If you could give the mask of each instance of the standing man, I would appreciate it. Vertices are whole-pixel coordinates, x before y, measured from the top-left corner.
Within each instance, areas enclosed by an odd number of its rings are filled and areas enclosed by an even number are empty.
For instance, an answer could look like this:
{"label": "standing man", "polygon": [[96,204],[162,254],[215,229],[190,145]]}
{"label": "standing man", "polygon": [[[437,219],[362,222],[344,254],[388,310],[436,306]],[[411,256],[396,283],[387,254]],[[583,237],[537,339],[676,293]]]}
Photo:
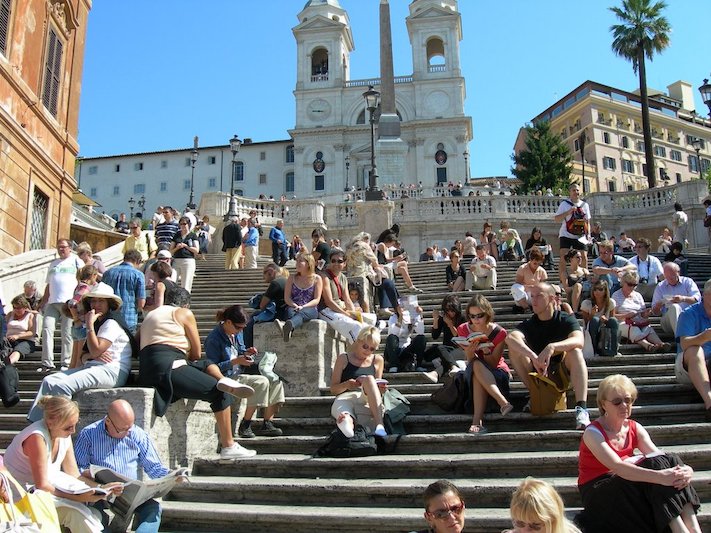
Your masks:
{"label": "standing man", "polygon": [[662,265],[658,258],[649,254],[651,246],[651,241],[646,238],[640,238],[635,245],[636,256],[630,259],[630,263],[636,267],[639,275],[640,281],[636,290],[641,294],[646,302],[651,302],[654,291],[658,283],[663,277],[663,270]]}
{"label": "standing man", "polygon": [[131,221],[129,227],[130,233],[124,242],[122,250],[124,254],[130,250],[137,250],[141,256],[141,263],[145,262],[157,252],[157,246],[155,241],[148,232],[143,232],[141,228],[141,219],[136,218]]}
{"label": "standing man", "polygon": [[243,239],[245,255],[245,269],[258,269],[257,264],[258,248],[259,234],[257,229],[254,225],[253,219],[251,217],[248,221],[248,229],[246,237]]}
{"label": "standing man", "polygon": [[104,274],[102,281],[112,287],[116,295],[120,297],[123,303],[120,312],[132,333],[136,334],[138,321],[138,313],[143,310],[146,298],[145,287],[145,276],[138,268],[141,261],[141,254],[136,250],[130,250],[124,254],[123,263],[107,270]]}
{"label": "standing man", "polygon": [[157,245],[165,244],[169,247],[172,245],[173,237],[179,230],[179,226],[177,220],[175,220],[175,214],[173,209],[170,205],[163,208],[162,213],[164,217],[164,222],[158,224],[155,229],[155,238]]}
{"label": "standing man", "polygon": [[571,248],[579,250],[582,256],[582,264],[585,268],[587,264],[587,245],[590,241],[590,221],[591,217],[589,205],[580,198],[580,188],[578,184],[574,183],[569,186],[569,198],[562,201],[554,218],[556,223],[562,223],[559,231],[560,265],[565,265],[564,257]]}
{"label": "standing man", "polygon": [[582,351],[585,337],[575,316],[556,310],[556,292],[549,283],[539,283],[531,289],[532,308],[534,315],[517,326],[515,330],[508,335],[506,341],[509,351],[509,356],[517,374],[530,391],[532,383],[528,373],[534,371],[546,376],[550,364],[564,364],[569,372],[576,399],[576,429],[584,429],[590,422],[586,401],[588,385],[588,372]]}
{"label": "standing man", "polygon": [[39,308],[44,316],[42,332],[42,363],[37,372],[49,372],[55,368],[53,351],[54,343],[54,334],[56,327],[56,321],[60,319],[61,329],[61,370],[67,370],[71,359],[73,343],[71,333],[72,319],[63,315],[61,311],[64,304],[73,297],[74,289],[77,284],[76,276],[79,269],[85,266],[82,260],[72,253],[72,249],[67,239],[61,238],[57,241],[57,250],[59,257],[50,263],[47,275],[45,291],[40,301]]}
{"label": "standing man", "polygon": [[242,247],[242,229],[238,221],[238,217],[234,216],[230,218],[230,223],[223,228],[222,235],[223,244],[222,251],[226,253],[225,258],[225,269],[230,270],[239,269],[239,262],[242,255],[241,251]]}
{"label": "standing man", "polygon": [[666,262],[663,267],[664,280],[656,286],[652,301],[652,314],[661,315],[661,325],[664,332],[669,335],[676,337],[678,320],[684,310],[700,301],[701,295],[696,283],[690,278],[680,275],[680,266],[673,262]]}
{"label": "standing man", "polygon": [[680,315],[677,328],[677,354],[675,364],[676,380],[683,384],[692,384],[701,396],[706,410],[706,420],[711,422],[711,386],[709,376],[708,365],[711,360],[711,279],[704,284],[702,301],[692,305]]}
{"label": "standing man", "polygon": [[672,242],[680,242],[684,248],[688,247],[687,233],[688,225],[688,215],[683,210],[681,203],[677,202],[674,205],[675,212],[672,217],[673,237]]}
{"label": "standing man", "polygon": [[272,243],[272,256],[273,262],[280,266],[284,266],[288,258],[286,241],[286,237],[283,228],[284,224],[283,220],[277,220],[276,225],[270,231],[269,238]]}
{"label": "standing man", "polygon": [[[114,401],[109,405],[106,416],[82,429],[76,440],[74,450],[78,467],[85,477],[91,477],[88,471],[90,465],[108,468],[129,479],[138,479],[139,468],[152,479],[166,476],[170,471],[161,462],[154,445],[147,433],[139,427],[134,425],[135,417],[131,404],[120,399]],[[157,501],[150,499],[135,509],[135,533],[151,533],[158,532],[161,520],[161,507]],[[102,521],[107,524],[108,518],[102,511]],[[105,510],[102,501],[100,511]],[[125,517],[130,521],[131,517]]]}

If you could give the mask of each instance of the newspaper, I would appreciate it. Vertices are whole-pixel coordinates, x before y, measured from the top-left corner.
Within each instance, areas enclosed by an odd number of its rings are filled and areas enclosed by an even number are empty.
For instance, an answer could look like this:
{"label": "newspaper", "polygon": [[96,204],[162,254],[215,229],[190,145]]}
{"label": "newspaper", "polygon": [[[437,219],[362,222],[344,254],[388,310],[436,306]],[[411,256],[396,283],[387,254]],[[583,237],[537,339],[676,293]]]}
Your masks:
{"label": "newspaper", "polygon": [[138,506],[151,499],[161,498],[168,494],[179,480],[188,476],[188,468],[181,468],[171,471],[164,477],[140,481],[127,478],[110,469],[90,464],[89,470],[93,479],[101,483],[124,482],[124,489],[121,495],[109,500],[109,504],[114,512],[126,518],[130,518]]}
{"label": "newspaper", "polygon": [[91,492],[100,495],[107,495],[111,493],[111,491],[95,486],[90,486],[82,481],[83,480],[71,476],[62,471],[59,471],[52,474],[50,478],[50,481],[55,488],[67,494],[74,494],[76,495]]}

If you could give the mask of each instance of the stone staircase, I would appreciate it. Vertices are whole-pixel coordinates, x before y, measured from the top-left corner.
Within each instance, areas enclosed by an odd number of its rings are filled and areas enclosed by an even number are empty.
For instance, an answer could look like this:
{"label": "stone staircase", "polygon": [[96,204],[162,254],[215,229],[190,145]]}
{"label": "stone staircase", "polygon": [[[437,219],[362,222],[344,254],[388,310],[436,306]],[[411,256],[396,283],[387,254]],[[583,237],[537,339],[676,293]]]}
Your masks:
{"label": "stone staircase", "polygon": [[[578,448],[581,432],[574,430],[573,410],[537,418],[519,411],[526,398],[522,384],[514,379],[511,387],[515,411],[503,419],[499,414],[486,414],[487,435],[475,436],[466,433],[471,416],[445,414],[428,399],[437,387],[418,373],[385,374],[386,379],[411,400],[411,414],[405,422],[409,434],[401,438],[392,454],[356,459],[311,458],[334,426],[329,411],[333,398],[326,389],[317,397],[290,397],[274,422],[284,430],[284,437],[248,439],[241,443],[260,452],[255,458],[225,462],[214,456],[196,460],[190,483],[176,488],[164,503],[163,531],[344,532],[398,532],[424,528],[421,494],[428,483],[441,478],[451,479],[462,491],[467,507],[466,531],[498,532],[510,526],[508,505],[511,493],[523,477],[530,475],[549,480],[559,490],[571,515],[582,506],[576,485]],[[648,354],[633,345],[621,345],[621,357],[595,359],[589,362],[591,415],[596,417],[595,396],[600,379],[612,373],[625,373],[633,379],[639,390],[639,397],[633,416],[646,426],[657,446],[677,453],[696,470],[694,485],[704,503],[700,516],[703,530],[711,531],[711,424],[705,422],[703,405],[694,390],[675,382],[673,369],[674,353]],[[265,289],[260,269],[247,271],[223,271],[222,255],[213,255],[198,263],[192,306],[203,339],[214,326],[215,311],[227,305],[246,302],[252,294]],[[0,414],[0,447],[4,448],[25,424],[25,416],[40,381],[34,371],[39,361],[38,355],[19,364],[23,388],[19,405]],[[445,294],[444,263],[413,263],[409,269],[416,285],[426,290],[418,299],[425,312],[428,340],[432,313]],[[496,321],[510,331],[523,317],[512,314],[509,290],[518,264],[499,264],[499,291],[484,291],[497,312]],[[704,255],[690,257],[690,274],[700,286],[711,276],[711,262]],[[472,293],[461,293],[463,307]],[[652,322],[659,329],[659,318]],[[557,270],[549,276],[557,279]]]}

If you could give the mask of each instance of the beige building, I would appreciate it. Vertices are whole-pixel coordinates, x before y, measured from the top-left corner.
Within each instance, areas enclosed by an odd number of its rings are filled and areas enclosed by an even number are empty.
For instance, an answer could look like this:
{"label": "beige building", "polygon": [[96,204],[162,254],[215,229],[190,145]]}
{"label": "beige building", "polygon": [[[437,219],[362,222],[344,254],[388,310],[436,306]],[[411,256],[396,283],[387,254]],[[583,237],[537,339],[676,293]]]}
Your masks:
{"label": "beige building", "polygon": [[[584,171],[581,162],[581,135],[585,135],[584,152],[585,193],[642,190],[648,188],[639,95],[587,80],[533,119],[533,123],[544,120],[551,121],[551,130],[560,134],[573,153],[573,179],[580,182]],[[657,180],[658,185],[678,183],[698,178],[711,164],[711,121],[703,118],[703,112],[696,114],[693,97],[694,89],[688,82],[678,81],[668,86],[667,93],[650,89],[650,114]],[[520,131],[514,148],[516,152],[522,149],[524,138]],[[692,142],[700,139],[698,155]]]}
{"label": "beige building", "polygon": [[51,247],[59,236],[69,236],[72,199],[76,189],[74,174],[75,157],[78,152],[77,135],[80,91],[87,20],[92,0],[0,0],[0,184],[0,259],[31,250]]}

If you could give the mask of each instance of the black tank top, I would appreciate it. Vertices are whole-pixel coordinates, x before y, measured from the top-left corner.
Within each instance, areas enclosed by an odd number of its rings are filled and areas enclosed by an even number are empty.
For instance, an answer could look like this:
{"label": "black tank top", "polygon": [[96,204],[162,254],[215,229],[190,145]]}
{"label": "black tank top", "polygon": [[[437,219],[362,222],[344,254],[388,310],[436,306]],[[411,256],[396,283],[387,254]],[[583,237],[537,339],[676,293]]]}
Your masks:
{"label": "black tank top", "polygon": [[344,382],[350,379],[355,379],[360,376],[366,376],[368,375],[375,376],[375,368],[374,364],[375,358],[373,355],[373,360],[370,366],[364,367],[355,366],[350,362],[348,353],[346,353],[347,360],[347,364],[343,370],[341,378],[341,382]]}

